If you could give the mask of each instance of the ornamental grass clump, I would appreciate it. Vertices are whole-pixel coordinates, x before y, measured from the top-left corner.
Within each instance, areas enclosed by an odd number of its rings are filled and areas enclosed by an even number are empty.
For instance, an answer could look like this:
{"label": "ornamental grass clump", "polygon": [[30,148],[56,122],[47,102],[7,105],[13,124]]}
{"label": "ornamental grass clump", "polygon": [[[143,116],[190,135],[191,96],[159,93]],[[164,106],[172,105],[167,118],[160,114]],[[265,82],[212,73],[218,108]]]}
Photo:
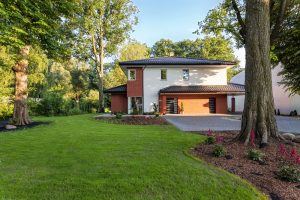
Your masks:
{"label": "ornamental grass clump", "polygon": [[226,151],[224,147],[220,144],[216,144],[213,149],[213,152],[212,153],[214,157],[221,157],[225,155]]}
{"label": "ornamental grass clump", "polygon": [[258,150],[254,149],[250,149],[248,152],[248,156],[251,160],[256,161],[263,161],[263,160],[265,156],[265,154],[264,154]]}
{"label": "ornamental grass clump", "polygon": [[300,171],[298,167],[294,165],[284,165],[280,167],[277,173],[277,174],[280,178],[280,179],[290,182],[300,182]]}

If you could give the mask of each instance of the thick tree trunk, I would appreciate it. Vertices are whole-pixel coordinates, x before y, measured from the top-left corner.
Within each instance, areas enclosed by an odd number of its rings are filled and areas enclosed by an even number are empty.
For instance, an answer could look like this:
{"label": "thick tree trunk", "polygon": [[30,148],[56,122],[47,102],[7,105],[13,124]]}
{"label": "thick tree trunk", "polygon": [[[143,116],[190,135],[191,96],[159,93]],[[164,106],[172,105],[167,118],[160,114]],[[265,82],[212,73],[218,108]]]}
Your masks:
{"label": "thick tree trunk", "polygon": [[245,47],[246,51],[245,87],[246,91],[245,98],[244,110],[242,118],[241,132],[240,133],[239,138],[247,144],[248,144],[251,130],[254,130],[257,138],[261,144],[267,144],[269,137],[279,138],[276,121],[274,114],[274,103],[272,90],[271,67],[269,54],[270,52],[270,12],[269,8],[270,0],[246,0],[246,43]]}
{"label": "thick tree trunk", "polygon": [[26,46],[22,48],[21,48],[20,52],[21,58],[16,64],[13,68],[13,70],[15,73],[15,101],[14,106],[13,121],[14,121],[16,125],[26,125],[31,123],[32,122],[28,115],[27,102],[28,92],[27,88],[28,76],[28,63],[29,65],[28,57],[30,50],[30,46]]}

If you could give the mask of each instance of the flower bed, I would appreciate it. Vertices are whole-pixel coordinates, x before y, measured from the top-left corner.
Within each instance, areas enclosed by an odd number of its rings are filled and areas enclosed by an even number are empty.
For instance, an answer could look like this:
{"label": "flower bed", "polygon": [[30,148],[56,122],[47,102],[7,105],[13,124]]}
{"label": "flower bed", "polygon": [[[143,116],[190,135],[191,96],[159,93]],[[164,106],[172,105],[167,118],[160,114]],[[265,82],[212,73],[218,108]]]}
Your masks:
{"label": "flower bed", "polygon": [[138,125],[167,125],[169,124],[163,117],[147,116],[140,115],[136,116],[124,116],[119,117],[119,119],[113,116],[111,117],[98,117],[95,119],[100,120],[109,123],[119,124]]}
{"label": "flower bed", "polygon": [[[295,166],[298,170],[300,167],[297,163],[299,156],[296,152],[300,153],[300,148],[280,144],[279,141],[271,141],[270,145],[262,149],[254,148],[251,144],[247,146],[240,142],[233,142],[233,140],[238,133],[238,132],[231,131],[231,132],[214,133],[209,137],[222,138],[222,141],[218,143],[226,150],[224,156],[218,157],[212,156],[215,149],[215,144],[211,144],[203,143],[194,148],[192,153],[202,159],[218,167],[222,168],[247,180],[252,183],[264,193],[270,196],[271,199],[285,199],[295,200],[300,198],[300,182],[290,182],[283,180],[279,177],[279,169],[283,166]],[[284,175],[294,169],[284,168],[282,172]],[[216,141],[220,139],[216,139]]]}

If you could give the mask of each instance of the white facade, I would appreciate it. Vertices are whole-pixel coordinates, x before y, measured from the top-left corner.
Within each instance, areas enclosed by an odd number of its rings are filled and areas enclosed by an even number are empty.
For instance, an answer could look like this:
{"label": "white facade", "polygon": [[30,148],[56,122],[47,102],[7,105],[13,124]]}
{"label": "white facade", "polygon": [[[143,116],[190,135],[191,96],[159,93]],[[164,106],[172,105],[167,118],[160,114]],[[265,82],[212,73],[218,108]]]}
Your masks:
{"label": "white facade", "polygon": [[[164,65],[160,66],[146,66],[144,69],[143,76],[144,106],[144,112],[153,112],[153,103],[158,104],[159,90],[160,90],[169,86],[176,85],[186,86],[189,85],[227,85],[227,67],[229,67],[225,65],[213,66],[207,66],[203,65],[199,66],[169,66]],[[167,80],[161,80],[161,69],[167,69]],[[189,69],[189,80],[183,80],[183,69]]]}
{"label": "white facade", "polygon": [[[299,114],[300,112],[300,95],[289,96],[290,94],[289,92],[285,90],[283,86],[278,83],[282,81],[282,76],[278,75],[279,71],[280,73],[282,69],[281,63],[273,69],[272,70],[272,83],[274,100],[275,108],[277,111],[279,109],[281,114],[286,114],[286,115],[290,114],[291,111],[296,110]],[[245,71],[242,71],[242,72],[233,77],[230,82],[233,83],[240,84],[244,84],[245,80]],[[242,96],[237,96],[235,97],[236,101],[236,110],[237,112],[241,112],[243,111],[244,103],[244,95]],[[231,97],[233,96],[228,96],[228,102],[231,102]],[[228,103],[229,109],[230,111],[231,109],[231,103]]]}

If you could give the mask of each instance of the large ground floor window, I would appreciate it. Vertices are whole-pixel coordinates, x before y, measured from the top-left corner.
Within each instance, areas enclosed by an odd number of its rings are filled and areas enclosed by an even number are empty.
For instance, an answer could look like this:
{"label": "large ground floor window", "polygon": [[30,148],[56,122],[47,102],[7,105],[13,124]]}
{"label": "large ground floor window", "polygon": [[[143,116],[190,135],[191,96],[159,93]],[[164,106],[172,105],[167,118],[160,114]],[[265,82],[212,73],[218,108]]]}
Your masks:
{"label": "large ground floor window", "polygon": [[128,97],[128,113],[131,114],[143,114],[143,101],[142,97]]}

